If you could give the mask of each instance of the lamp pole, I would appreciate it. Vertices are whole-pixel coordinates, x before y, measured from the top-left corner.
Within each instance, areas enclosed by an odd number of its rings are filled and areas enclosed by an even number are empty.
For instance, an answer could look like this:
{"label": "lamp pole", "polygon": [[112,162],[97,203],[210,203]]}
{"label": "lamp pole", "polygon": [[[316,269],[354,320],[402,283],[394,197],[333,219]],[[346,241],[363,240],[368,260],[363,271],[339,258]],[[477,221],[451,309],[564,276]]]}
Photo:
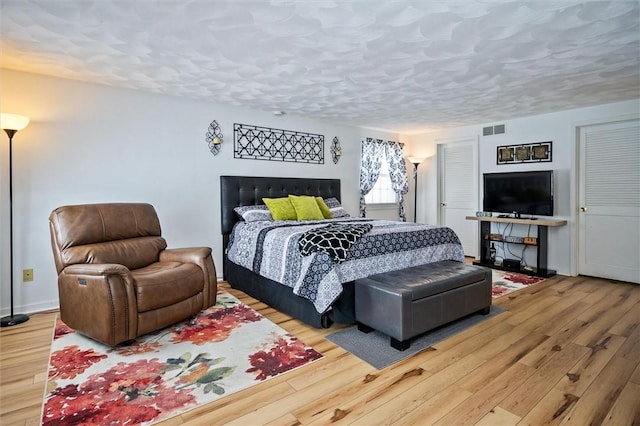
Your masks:
{"label": "lamp pole", "polygon": [[29,320],[28,316],[24,314],[14,314],[14,297],[13,288],[14,284],[13,267],[13,217],[12,194],[13,181],[12,160],[12,141],[13,137],[17,131],[21,130],[27,126],[30,118],[14,114],[0,113],[0,128],[4,129],[9,138],[9,197],[10,219],[9,223],[10,243],[10,315],[0,318],[0,327],[6,327],[20,324]]}
{"label": "lamp pole", "polygon": [[414,167],[413,177],[414,181],[414,223],[418,222],[417,221],[417,174],[419,163],[413,163]]}
{"label": "lamp pole", "polygon": [[425,160],[419,157],[408,157],[409,161],[413,164],[414,168],[413,174],[414,186],[414,223],[417,223],[417,182],[418,168],[419,164]]}

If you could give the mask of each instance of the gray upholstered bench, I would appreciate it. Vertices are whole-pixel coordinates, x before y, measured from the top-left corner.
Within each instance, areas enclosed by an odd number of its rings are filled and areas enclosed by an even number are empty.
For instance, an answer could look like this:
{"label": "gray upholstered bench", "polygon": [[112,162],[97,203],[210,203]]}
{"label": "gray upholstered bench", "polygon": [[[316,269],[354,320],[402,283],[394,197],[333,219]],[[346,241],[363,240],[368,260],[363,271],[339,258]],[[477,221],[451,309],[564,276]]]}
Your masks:
{"label": "gray upholstered bench", "polygon": [[399,350],[406,350],[410,345],[409,339],[430,330],[478,311],[488,315],[492,301],[492,274],[490,269],[453,261],[442,261],[375,275],[355,281],[355,316],[360,331],[369,332],[375,329],[389,336],[393,347]]}

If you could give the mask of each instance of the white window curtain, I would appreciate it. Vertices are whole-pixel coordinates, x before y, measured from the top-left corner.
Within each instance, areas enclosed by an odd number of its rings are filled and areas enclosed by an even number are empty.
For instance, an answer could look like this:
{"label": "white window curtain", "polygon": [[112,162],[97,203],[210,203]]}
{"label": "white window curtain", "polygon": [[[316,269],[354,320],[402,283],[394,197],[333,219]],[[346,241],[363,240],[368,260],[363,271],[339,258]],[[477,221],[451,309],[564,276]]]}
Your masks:
{"label": "white window curtain", "polygon": [[383,154],[386,155],[390,176],[394,192],[398,193],[399,205],[399,216],[402,221],[406,221],[404,206],[404,196],[408,191],[406,164],[404,160],[402,149],[402,144],[392,141],[385,141],[378,139],[366,138],[361,144],[360,190],[360,217],[366,217],[366,208],[365,195],[369,193],[378,179],[382,162]]}

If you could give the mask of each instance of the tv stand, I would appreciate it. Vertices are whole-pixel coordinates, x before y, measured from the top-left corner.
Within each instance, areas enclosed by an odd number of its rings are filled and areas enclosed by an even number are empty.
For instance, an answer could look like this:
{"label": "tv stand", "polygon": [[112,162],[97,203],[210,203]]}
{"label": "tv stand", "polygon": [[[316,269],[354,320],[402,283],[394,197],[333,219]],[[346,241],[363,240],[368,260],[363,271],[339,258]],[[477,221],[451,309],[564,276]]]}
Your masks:
{"label": "tv stand", "polygon": [[[474,220],[480,222],[480,240],[479,247],[480,253],[479,260],[473,261],[474,264],[502,270],[517,272],[533,276],[550,277],[556,274],[556,270],[551,270],[547,268],[547,259],[548,227],[556,227],[566,225],[567,220],[543,219],[538,218],[532,219],[527,219],[503,217],[466,216],[466,220]],[[489,259],[489,249],[492,242],[498,242],[506,244],[535,245],[537,250],[536,257],[537,264],[535,268],[525,268],[512,269],[496,264]],[[491,222],[506,223],[537,226],[538,230],[537,242],[534,244],[523,242],[510,242],[491,239]]]}

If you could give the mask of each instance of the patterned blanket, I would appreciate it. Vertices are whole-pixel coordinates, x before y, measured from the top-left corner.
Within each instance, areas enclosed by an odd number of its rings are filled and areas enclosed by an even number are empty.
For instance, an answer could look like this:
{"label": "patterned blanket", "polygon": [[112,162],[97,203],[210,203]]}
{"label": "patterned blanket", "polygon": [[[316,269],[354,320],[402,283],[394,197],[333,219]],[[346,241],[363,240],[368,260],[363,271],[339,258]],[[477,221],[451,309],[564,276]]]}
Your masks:
{"label": "patterned blanket", "polygon": [[338,263],[345,261],[348,253],[351,246],[357,242],[362,235],[370,231],[373,225],[369,224],[355,224],[333,223],[324,227],[310,230],[304,233],[298,241],[300,252],[304,257],[316,252],[324,252],[328,254],[331,259]]}
{"label": "patterned blanket", "polygon": [[[294,293],[311,301],[319,313],[325,312],[343,291],[341,284],[375,274],[442,260],[464,261],[464,253],[457,235],[448,227],[401,222],[352,218],[346,218],[317,221],[272,221],[238,222],[231,235],[228,251],[228,260],[258,274],[292,288]],[[301,254],[298,242],[306,232],[325,227],[331,224],[371,224],[371,229],[352,244],[341,263],[336,261],[325,251],[316,251],[307,256]]]}

